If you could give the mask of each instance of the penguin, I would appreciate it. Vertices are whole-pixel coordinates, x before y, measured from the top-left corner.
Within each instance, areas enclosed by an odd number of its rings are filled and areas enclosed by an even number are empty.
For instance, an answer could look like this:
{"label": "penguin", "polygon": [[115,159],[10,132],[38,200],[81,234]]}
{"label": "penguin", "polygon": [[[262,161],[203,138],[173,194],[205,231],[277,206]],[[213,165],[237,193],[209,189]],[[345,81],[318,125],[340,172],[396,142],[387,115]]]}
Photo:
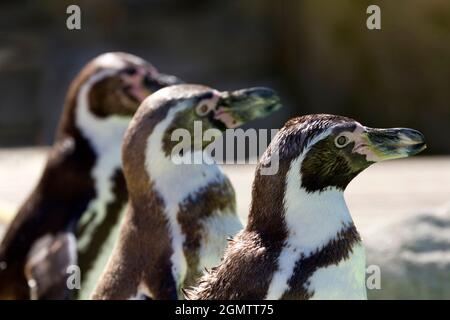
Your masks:
{"label": "penguin", "polygon": [[[124,218],[118,242],[103,274],[92,296],[92,300],[129,299],[143,295],[152,299],[182,299],[181,287],[188,285],[193,285],[205,267],[209,268],[218,263],[227,243],[227,237],[232,236],[242,229],[242,225],[236,213],[235,192],[228,178],[215,163],[206,158],[200,163],[179,162],[180,158],[192,160],[195,156],[208,156],[203,152],[214,139],[208,138],[197,141],[195,130],[196,124],[200,123],[205,134],[214,128],[217,135],[227,129],[236,127],[251,120],[269,115],[281,107],[278,96],[269,88],[252,88],[229,92],[223,92],[201,85],[184,84],[162,89],[145,100],[135,115],[125,136],[122,153],[124,173],[130,197],[130,206]],[[182,142],[176,142],[179,128],[190,134],[183,149],[176,148]]]}
{"label": "penguin", "polygon": [[[377,129],[366,127],[353,119],[334,115],[319,114],[293,118],[277,133],[258,163],[252,190],[252,199],[247,227],[230,241],[221,262],[202,276],[197,285],[184,291],[187,299],[271,299],[366,299],[365,274],[365,253],[361,238],[354,224],[344,199],[344,191],[352,179],[375,162],[411,156],[420,152],[426,148],[423,135],[416,130],[403,128]],[[271,175],[263,175],[261,170],[278,160],[278,171]]]}
{"label": "penguin", "polygon": [[[111,232],[110,228],[119,218],[127,201],[127,191],[122,171],[120,150],[123,136],[134,113],[145,97],[161,88],[179,82],[175,77],[159,73],[151,64],[136,56],[121,52],[110,52],[98,56],[85,66],[70,85],[54,143],[43,173],[38,183],[9,226],[0,245],[0,299],[65,299],[73,296],[66,284],[69,275],[67,268],[78,264],[82,271],[87,268],[91,259],[98,254],[99,247]],[[79,219],[88,219],[82,224]]]}

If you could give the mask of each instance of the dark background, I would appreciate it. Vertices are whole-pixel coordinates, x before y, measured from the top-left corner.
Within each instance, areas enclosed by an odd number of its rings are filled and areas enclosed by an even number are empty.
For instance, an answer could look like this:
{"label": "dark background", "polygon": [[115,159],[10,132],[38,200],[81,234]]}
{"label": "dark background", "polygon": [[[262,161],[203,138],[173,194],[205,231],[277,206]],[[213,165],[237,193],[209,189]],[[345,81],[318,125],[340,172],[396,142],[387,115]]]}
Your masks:
{"label": "dark background", "polygon": [[[450,14],[450,0],[406,0],[384,1],[344,0],[234,0],[68,1],[22,1],[0,0],[0,146],[46,145],[51,143],[66,91],[71,80],[88,60],[105,51],[126,51],[144,57],[163,72],[175,74],[186,81],[205,84],[222,90],[259,85],[269,86],[278,90],[286,107],[271,118],[252,123],[255,127],[278,128],[290,117],[310,113],[333,113],[352,117],[369,126],[380,127],[406,126],[421,130],[428,139],[428,154],[450,154]],[[66,6],[77,3],[81,8],[82,31],[73,31],[66,29]],[[371,3],[381,6],[382,31],[371,31],[366,28],[366,9]]]}

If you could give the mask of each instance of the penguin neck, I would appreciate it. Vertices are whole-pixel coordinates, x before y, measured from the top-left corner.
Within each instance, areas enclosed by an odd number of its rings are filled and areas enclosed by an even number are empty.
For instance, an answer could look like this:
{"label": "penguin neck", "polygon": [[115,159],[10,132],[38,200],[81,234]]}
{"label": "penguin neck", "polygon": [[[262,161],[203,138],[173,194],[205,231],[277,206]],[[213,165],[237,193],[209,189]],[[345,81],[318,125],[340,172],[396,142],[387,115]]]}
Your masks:
{"label": "penguin neck", "polygon": [[[323,247],[336,238],[339,233],[353,225],[353,221],[345,201],[342,190],[332,187],[319,192],[308,193],[302,186],[300,168],[302,157],[292,160],[290,164],[283,166],[280,162],[280,169],[276,176],[259,176],[255,181],[253,196],[260,195],[265,191],[266,197],[259,196],[257,201],[253,200],[249,221],[255,225],[263,226],[263,233],[267,233],[267,230],[278,230],[278,238],[271,233],[270,238],[274,238],[295,247],[303,254],[307,255]],[[257,180],[269,180],[260,186],[255,182]],[[266,208],[270,209],[261,216],[260,211]],[[266,190],[258,191],[259,186]],[[271,191],[271,196],[266,195]],[[269,190],[266,186],[272,186]]]}
{"label": "penguin neck", "polygon": [[343,190],[332,187],[327,188],[322,191],[308,192],[302,186],[302,179],[300,169],[303,156],[293,161],[286,180],[285,205],[285,218],[289,233],[289,237],[296,243],[302,247],[305,251],[319,249],[335,238],[337,234],[347,227],[354,224],[344,198]]}
{"label": "penguin neck", "polygon": [[99,156],[106,154],[120,160],[121,159],[120,152],[123,139],[132,117],[113,115],[103,118],[98,117],[90,111],[89,102],[89,93],[95,83],[107,76],[110,72],[103,71],[93,76],[80,87],[77,97],[77,103],[75,110],[74,120],[76,126],[84,137],[89,141],[96,154]]}
{"label": "penguin neck", "polygon": [[[147,141],[146,154],[146,169],[149,176],[159,194],[164,198],[166,206],[176,205],[190,195],[214,182],[219,182],[223,180],[224,176],[218,166],[211,161],[204,161],[199,164],[177,164],[171,157],[170,152],[165,151],[163,141],[166,135],[166,131],[170,126],[177,113],[185,108],[184,103],[179,106],[171,108],[165,118],[156,125],[153,130]],[[203,156],[201,151],[196,151],[192,156]]]}
{"label": "penguin neck", "polygon": [[182,230],[181,224],[178,219],[178,213],[183,202],[189,198],[194,202],[199,190],[206,188],[211,184],[224,180],[224,176],[217,165],[197,164],[177,164],[170,158],[170,152],[164,151],[163,141],[167,130],[171,124],[177,112],[184,109],[186,105],[182,104],[170,109],[165,118],[158,122],[153,129],[147,140],[145,155],[145,169],[152,184],[152,191],[160,197],[164,205],[162,209],[171,231],[171,245],[173,252],[171,258],[173,275],[179,286],[186,275],[188,268],[183,246],[186,237]]}
{"label": "penguin neck", "polygon": [[[87,210],[95,215],[95,220],[102,221],[108,212],[108,205],[115,202],[123,205],[124,201],[122,184],[125,185],[122,175],[121,147],[125,133],[131,119],[130,117],[118,116],[114,115],[103,118],[97,116],[90,111],[89,102],[89,93],[92,88],[93,84],[105,77],[108,73],[100,73],[94,75],[80,87],[76,97],[76,103],[73,116],[74,126],[80,134],[74,138],[78,140],[75,144],[76,148],[75,152],[81,156],[83,153],[92,152],[95,156],[95,160],[92,167],[88,168],[89,174],[93,179],[96,194],[89,204]],[[84,233],[88,235],[90,231],[97,227],[97,223],[91,223]],[[92,218],[84,213],[83,217],[86,221]],[[78,146],[84,146],[86,141],[90,148]]]}
{"label": "penguin neck", "polygon": [[319,250],[338,237],[338,234],[344,231],[349,227],[353,226],[353,221],[350,214],[341,191],[334,188],[320,192],[314,193],[308,193],[303,189],[299,190],[291,187],[288,181],[288,187],[285,194],[284,217],[287,233],[288,242],[299,249],[303,253],[307,256],[313,252]]}

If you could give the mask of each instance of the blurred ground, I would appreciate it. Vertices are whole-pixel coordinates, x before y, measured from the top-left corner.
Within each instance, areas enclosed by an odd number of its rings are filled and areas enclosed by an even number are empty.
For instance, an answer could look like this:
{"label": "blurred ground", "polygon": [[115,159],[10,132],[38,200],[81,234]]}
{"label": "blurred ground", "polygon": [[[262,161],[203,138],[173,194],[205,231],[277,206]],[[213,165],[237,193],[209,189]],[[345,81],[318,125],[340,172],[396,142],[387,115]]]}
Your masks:
{"label": "blurred ground", "polygon": [[[375,227],[406,215],[412,215],[418,211],[439,206],[450,201],[450,157],[417,157],[409,159],[393,161],[374,165],[358,176],[347,189],[346,196],[350,210],[359,229],[363,236],[370,232],[371,226]],[[45,162],[47,148],[21,148],[19,149],[0,149],[0,211],[4,211],[3,215],[14,212],[16,207],[24,200],[39,177]],[[227,165],[222,168],[229,175],[236,190],[238,203],[238,210],[241,217],[245,221],[251,197],[251,187],[254,170],[254,165]],[[0,225],[3,218],[0,212]]]}

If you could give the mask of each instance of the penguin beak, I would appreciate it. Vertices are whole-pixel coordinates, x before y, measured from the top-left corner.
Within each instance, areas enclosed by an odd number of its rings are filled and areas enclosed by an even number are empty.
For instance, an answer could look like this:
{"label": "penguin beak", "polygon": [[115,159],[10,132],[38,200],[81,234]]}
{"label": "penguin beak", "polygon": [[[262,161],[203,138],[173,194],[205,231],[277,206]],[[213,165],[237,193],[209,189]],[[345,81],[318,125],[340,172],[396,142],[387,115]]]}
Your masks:
{"label": "penguin beak", "polygon": [[143,79],[143,85],[149,92],[149,94],[157,91],[162,88],[169,86],[183,83],[183,81],[172,75],[162,74],[163,73],[159,73],[155,74],[146,74]]}
{"label": "penguin beak", "polygon": [[354,147],[353,151],[365,155],[367,161],[376,162],[387,160],[403,158],[415,155],[426,149],[425,138],[419,131],[407,128],[398,128],[382,129],[368,128],[366,127],[363,135],[362,143]]}
{"label": "penguin beak", "polygon": [[217,108],[214,112],[214,119],[220,121],[228,128],[235,128],[243,124],[252,120],[268,116],[268,115],[281,108],[280,99],[274,91],[268,88],[258,87],[223,93]]}

